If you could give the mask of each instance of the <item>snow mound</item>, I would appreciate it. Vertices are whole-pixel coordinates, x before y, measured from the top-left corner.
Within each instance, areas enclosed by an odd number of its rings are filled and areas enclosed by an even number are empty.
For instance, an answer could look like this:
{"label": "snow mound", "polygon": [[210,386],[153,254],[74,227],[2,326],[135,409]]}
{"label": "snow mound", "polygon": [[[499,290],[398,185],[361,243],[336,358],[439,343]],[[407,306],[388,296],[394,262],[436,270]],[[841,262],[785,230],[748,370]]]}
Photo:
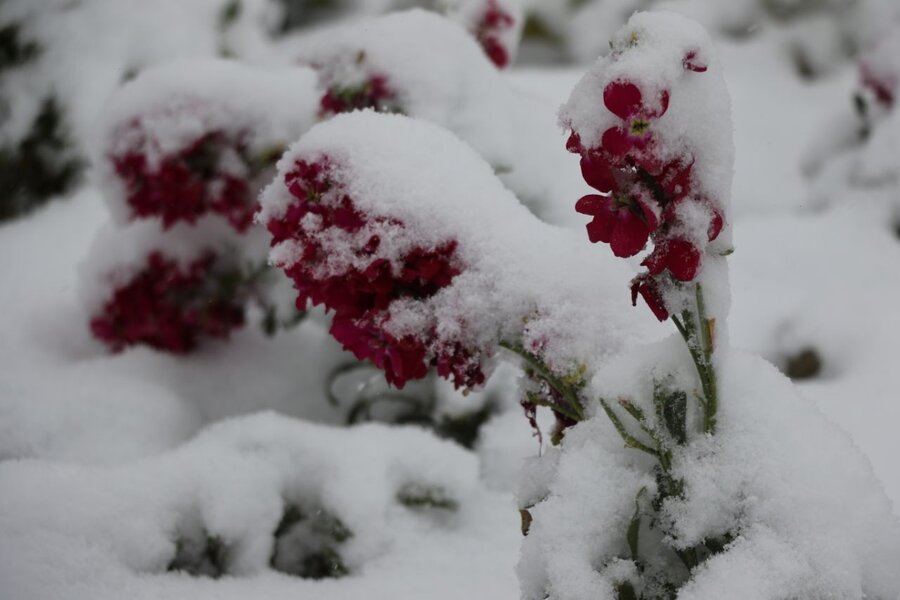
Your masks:
{"label": "snow mound", "polygon": [[[696,600],[729,597],[764,599],[866,598],[893,599],[900,593],[900,576],[895,568],[900,555],[900,525],[892,513],[890,504],[868,461],[843,431],[825,419],[812,403],[799,396],[787,379],[762,360],[732,351],[720,364],[722,399],[716,436],[701,436],[686,444],[674,458],[673,471],[684,483],[683,498],[669,498],[661,513],[675,526],[670,542],[677,549],[712,540],[724,541],[724,548],[689,574],[684,567],[681,597]],[[625,447],[605,414],[600,414],[568,431],[561,450],[539,459],[549,467],[533,469],[520,494],[520,503],[530,507],[534,520],[523,547],[519,570],[525,598],[615,598],[614,586],[629,579],[634,568],[626,535],[638,503],[653,497],[657,484],[646,468],[652,459]],[[647,360],[624,356],[596,375],[593,390],[602,398],[628,398],[640,406],[657,371],[646,368]],[[647,559],[646,569],[679,569],[676,557],[660,554]],[[670,356],[676,344],[666,342],[657,352]],[[643,523],[640,532],[641,540],[653,535]],[[680,356],[683,373],[688,367],[687,356]],[[677,362],[661,369],[675,373]]]}
{"label": "snow mound", "polygon": [[[220,423],[200,433],[194,441],[169,453],[124,467],[105,468],[70,466],[33,461],[9,462],[0,465],[0,526],[3,555],[9,558],[0,569],[5,591],[15,597],[60,597],[65,588],[76,595],[96,588],[97,577],[115,589],[129,573],[152,578],[179,578],[167,571],[245,577],[274,569],[308,578],[331,577],[364,571],[367,562],[384,559],[423,520],[436,531],[451,530],[470,499],[477,477],[476,458],[452,444],[438,441],[421,430],[369,425],[344,430],[304,423],[268,412]],[[316,553],[326,556],[324,566],[314,561]]]}

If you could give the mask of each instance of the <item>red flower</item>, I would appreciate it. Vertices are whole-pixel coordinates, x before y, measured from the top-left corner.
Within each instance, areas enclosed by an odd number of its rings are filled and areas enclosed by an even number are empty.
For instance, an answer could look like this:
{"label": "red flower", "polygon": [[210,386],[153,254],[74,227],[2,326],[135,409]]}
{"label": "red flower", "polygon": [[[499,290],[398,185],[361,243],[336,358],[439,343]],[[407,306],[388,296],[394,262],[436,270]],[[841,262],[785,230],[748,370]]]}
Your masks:
{"label": "red flower", "polygon": [[638,295],[640,295],[659,321],[665,321],[670,316],[656,281],[645,274],[639,276],[632,280],[631,287],[632,305],[636,306]]}
{"label": "red flower", "polygon": [[594,151],[585,151],[582,155],[580,163],[582,174],[585,181],[592,187],[603,193],[609,193],[617,188],[616,170],[607,160],[605,153]]}
{"label": "red flower", "polygon": [[512,15],[502,9],[496,0],[488,0],[487,8],[476,25],[475,36],[485,53],[494,65],[501,69],[506,67],[509,63],[509,52],[501,41],[501,33],[514,25],[515,21]]}
{"label": "red flower", "polygon": [[657,217],[650,204],[651,200],[642,194],[630,195],[611,195],[613,196],[586,195],[577,202],[575,207],[577,212],[594,217],[592,221],[586,226],[589,238],[592,243],[600,241],[610,244],[614,254],[619,257],[627,257],[635,255],[644,248],[650,235],[659,225]]}
{"label": "red flower", "polygon": [[193,350],[202,337],[224,338],[244,323],[244,309],[239,297],[239,289],[234,283],[235,273],[215,271],[215,256],[210,254],[183,268],[157,251],[149,255],[146,266],[124,285],[116,289],[99,314],[95,315],[90,324],[91,332],[114,351],[119,351],[128,346],[141,344],[175,353],[185,353]]}
{"label": "red flower", "polygon": [[[368,360],[384,371],[388,382],[402,388],[408,380],[424,377],[430,366],[436,366],[440,376],[452,379],[457,387],[479,387],[484,381],[480,354],[458,342],[447,344],[433,351],[437,335],[433,329],[398,338],[384,330],[392,303],[399,299],[425,301],[449,285],[460,272],[456,251],[458,242],[450,240],[431,248],[416,245],[400,253],[387,255],[378,235],[360,234],[368,224],[375,223],[395,227],[401,236],[405,225],[398,220],[364,214],[333,178],[328,158],[323,158],[315,162],[297,161],[293,169],[284,176],[284,184],[295,200],[280,218],[270,220],[266,225],[272,236],[272,244],[290,240],[297,246],[297,259],[284,269],[298,293],[297,308],[305,308],[307,301],[335,312],[331,334],[361,360]],[[340,271],[323,275],[322,264],[336,251],[353,254],[359,260],[350,262]],[[318,223],[314,229],[303,228],[307,215],[316,215]]]}
{"label": "red flower", "polygon": [[333,337],[360,360],[369,360],[377,367],[385,372],[386,381],[401,390],[409,380],[420,379],[427,376],[426,349],[423,343],[413,336],[406,336],[399,339],[386,332],[372,318],[354,319],[335,315],[330,331]]}
{"label": "red flower", "polygon": [[320,116],[325,116],[369,108],[384,112],[392,112],[396,110],[394,106],[395,94],[389,85],[386,77],[382,75],[373,75],[362,85],[344,87],[335,85],[328,89],[320,100]]}
{"label": "red flower", "polygon": [[708,66],[706,62],[697,57],[698,52],[696,49],[692,49],[685,54],[682,63],[684,69],[699,73],[707,72]]}
{"label": "red flower", "polygon": [[652,141],[651,122],[667,112],[669,101],[669,93],[664,89],[660,94],[657,106],[649,106],[644,103],[643,94],[635,84],[620,79],[606,85],[603,95],[605,106],[614,114],[623,120],[623,124],[606,130],[601,136],[601,147],[612,156],[623,160],[627,157],[646,170],[653,172],[659,169],[658,161],[652,152],[650,146]]}
{"label": "red flower", "polygon": [[664,239],[656,246],[651,254],[645,258],[641,265],[647,267],[650,275],[655,276],[660,274],[667,268],[675,279],[684,282],[692,281],[698,273],[701,260],[701,252],[689,241],[679,238]]}
{"label": "red flower", "polygon": [[163,157],[158,166],[152,169],[144,153],[133,151],[111,158],[116,172],[126,185],[127,201],[135,218],[160,217],[166,229],[181,221],[191,223],[211,212],[220,214],[238,231],[243,232],[251,225],[256,206],[256,200],[247,181],[219,169],[219,161],[226,150],[234,151],[241,156],[245,153],[241,143],[230,139],[222,132],[211,132],[201,137],[176,154]]}

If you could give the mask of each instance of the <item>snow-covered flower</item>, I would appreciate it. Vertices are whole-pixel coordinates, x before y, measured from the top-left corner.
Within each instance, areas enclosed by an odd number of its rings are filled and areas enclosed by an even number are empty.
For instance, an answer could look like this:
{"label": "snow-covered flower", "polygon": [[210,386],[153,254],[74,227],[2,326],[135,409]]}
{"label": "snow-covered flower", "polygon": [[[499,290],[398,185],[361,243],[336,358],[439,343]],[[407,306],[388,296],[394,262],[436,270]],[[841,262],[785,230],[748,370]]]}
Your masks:
{"label": "snow-covered flower", "polygon": [[156,250],[148,256],[145,265],[125,282],[115,288],[99,313],[92,316],[90,325],[93,335],[117,352],[136,343],[175,353],[185,353],[194,349],[202,338],[227,338],[231,331],[244,325],[244,306],[237,287],[237,278],[233,269],[221,264],[216,255],[210,252],[184,265]]}

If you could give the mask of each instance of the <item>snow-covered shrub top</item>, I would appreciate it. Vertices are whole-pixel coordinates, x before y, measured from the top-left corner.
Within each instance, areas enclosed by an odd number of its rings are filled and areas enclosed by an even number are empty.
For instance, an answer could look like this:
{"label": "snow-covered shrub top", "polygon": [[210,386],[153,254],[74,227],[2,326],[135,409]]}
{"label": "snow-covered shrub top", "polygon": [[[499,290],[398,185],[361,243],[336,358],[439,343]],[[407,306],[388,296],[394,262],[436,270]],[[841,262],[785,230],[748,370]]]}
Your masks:
{"label": "snow-covered shrub top", "polygon": [[896,99],[898,84],[900,84],[900,25],[897,25],[884,36],[880,40],[877,44],[862,56],[860,62],[860,73],[863,86],[871,92],[877,101],[887,107],[892,107]]}
{"label": "snow-covered shrub top", "polygon": [[[730,247],[729,205],[733,158],[730,124],[730,102],[709,37],[698,24],[672,13],[638,13],[614,36],[609,54],[599,59],[577,85],[560,113],[561,123],[572,131],[567,147],[580,154],[583,177],[598,193],[582,197],[575,210],[594,218],[586,227],[591,241],[608,243],[616,256],[627,257],[640,253],[652,239],[654,249],[641,263],[648,270],[633,283],[633,295],[641,294],[661,321],[684,304],[681,284],[701,280],[704,257],[713,260]],[[727,306],[714,306],[715,317],[725,317]],[[727,292],[720,283],[712,294],[727,298]]]}
{"label": "snow-covered shrub top", "polygon": [[471,33],[481,46],[484,52],[495,66],[502,69],[509,66],[515,59],[524,21],[524,14],[520,0],[458,0],[449,4],[447,11],[449,17],[461,23],[465,29]]}
{"label": "snow-covered shrub top", "polygon": [[262,281],[247,281],[245,270],[261,267],[260,255],[264,248],[259,231],[241,236],[220,219],[207,215],[193,224],[178,223],[167,229],[156,219],[144,219],[122,227],[107,226],[100,231],[81,270],[81,292],[83,303],[90,317],[90,328],[95,337],[116,351],[135,344],[145,344],[158,349],[178,353],[194,350],[201,338],[223,338],[245,323],[245,305],[252,295],[250,283],[257,285]]}
{"label": "snow-covered shrub top", "polygon": [[533,8],[561,39],[562,43],[573,58],[586,63],[605,51],[614,32],[637,10],[674,10],[697,20],[721,35],[740,39],[750,36],[766,36],[769,43],[779,46],[784,62],[792,62],[798,74],[805,77],[814,77],[833,72],[883,33],[900,15],[900,6],[893,0],[655,0],[589,0],[572,4],[557,1],[555,9],[549,8],[550,0],[538,0]]}
{"label": "snow-covered shrub top", "polygon": [[251,224],[259,178],[288,143],[313,124],[316,114],[315,73],[302,67],[270,69],[254,68],[223,60],[181,61],[143,72],[115,93],[108,107],[99,150],[98,169],[113,211],[119,221],[137,217],[158,216],[167,227],[180,220],[191,222],[209,212],[221,215],[241,232]]}
{"label": "snow-covered shrub top", "polygon": [[251,301],[264,312],[262,324],[266,332],[295,320],[293,308],[285,313],[278,298],[280,276],[266,274],[264,231],[251,226],[258,192],[285,146],[315,122],[317,107],[314,72],[302,67],[270,69],[252,67],[222,60],[192,60],[150,69],[122,87],[110,101],[95,162],[108,204],[119,227],[101,232],[84,269],[84,292],[93,334],[115,351],[137,343],[172,352],[190,352],[203,337],[221,338],[244,323],[245,306]]}
{"label": "snow-covered shrub top", "polygon": [[500,174],[502,179],[529,207],[541,214],[552,212],[552,203],[563,200],[559,172],[569,163],[553,143],[559,133],[547,117],[546,107],[514,89],[486,59],[472,38],[457,24],[436,14],[417,9],[339,26],[299,39],[295,53],[300,61],[313,66],[318,72],[322,98],[322,115],[328,115],[356,108],[372,108],[385,112],[397,112],[434,122],[448,129],[473,146]]}
{"label": "snow-covered shrub top", "polygon": [[358,112],[339,116],[312,129],[280,159],[277,179],[262,193],[260,218],[272,235],[271,261],[291,275],[299,292],[298,302],[323,303],[336,314],[331,332],[360,358],[372,359],[397,386],[424,375],[430,363],[459,386],[474,387],[483,383],[488,360],[500,341],[520,344],[543,356],[560,374],[577,368],[580,363],[600,361],[627,339],[649,334],[643,317],[624,307],[616,309],[606,303],[629,275],[627,267],[610,263],[579,242],[578,237],[538,221],[506,190],[481,158],[449,132],[427,122],[372,112]]}
{"label": "snow-covered shrub top", "polygon": [[[370,561],[400,551],[415,539],[416,523],[453,530],[449,517],[467,511],[478,476],[475,457],[452,443],[437,440],[422,430],[365,425],[349,429],[310,424],[269,412],[216,424],[179,449],[123,467],[102,468],[44,463],[39,483],[24,461],[5,461],[0,468],[0,525],[4,554],[20,548],[18,576],[7,561],[0,571],[6,585],[26,585],[20,574],[34,572],[24,566],[36,556],[53,556],[59,570],[43,583],[49,590],[62,583],[90,586],[96,582],[98,566],[110,570],[103,578],[108,586],[125,574],[162,577],[168,571],[240,577],[278,571],[304,577],[331,577],[362,572]],[[331,561],[310,572],[323,557]],[[93,550],[83,554],[87,543]]]}
{"label": "snow-covered shrub top", "polygon": [[858,67],[859,85],[854,98],[854,112],[848,108],[833,117],[811,141],[802,165],[806,174],[814,178],[812,198],[818,205],[846,201],[849,191],[860,195],[852,201],[887,205],[896,211],[898,185],[900,181],[900,112],[897,108],[897,95],[900,88],[900,21],[861,57]]}
{"label": "snow-covered shrub top", "polygon": [[[520,500],[534,518],[524,542],[518,571],[525,600],[624,599],[614,591],[630,581],[638,598],[673,598],[670,584],[680,588],[677,597],[691,600],[860,598],[892,600],[900,595],[900,573],[895,569],[900,552],[900,527],[882,487],[861,451],[770,365],[754,357],[730,351],[719,360],[722,397],[718,432],[680,448],[673,457],[672,474],[684,485],[680,497],[669,498],[660,508],[661,522],[655,524],[645,515],[664,481],[649,466],[651,458],[623,444],[613,425],[601,414],[568,430],[562,450],[553,449],[526,470]],[[649,368],[646,353],[619,358],[597,374],[591,392],[610,398],[627,398],[650,416],[654,413],[652,403],[639,400],[653,396],[653,379],[664,373],[690,377],[689,361],[673,352],[677,347],[673,339],[656,353],[657,362]],[[658,529],[667,531],[666,545],[683,550],[700,548],[699,559],[719,550],[691,572],[676,555],[660,549]],[[633,556],[627,531],[639,516],[639,558]]]}

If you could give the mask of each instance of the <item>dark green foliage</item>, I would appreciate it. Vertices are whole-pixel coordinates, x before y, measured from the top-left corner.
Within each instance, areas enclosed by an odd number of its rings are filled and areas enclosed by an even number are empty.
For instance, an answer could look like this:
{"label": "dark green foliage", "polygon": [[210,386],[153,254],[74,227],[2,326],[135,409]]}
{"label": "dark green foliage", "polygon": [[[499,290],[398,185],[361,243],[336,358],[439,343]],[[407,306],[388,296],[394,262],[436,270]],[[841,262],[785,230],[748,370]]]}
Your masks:
{"label": "dark green foliage", "polygon": [[340,545],[352,537],[352,533],[340,520],[323,509],[305,510],[294,503],[286,506],[281,520],[274,533],[275,542],[270,562],[272,568],[284,573],[310,579],[338,578],[349,574],[349,570],[344,563],[339,551]]}
{"label": "dark green foliage", "polygon": [[347,8],[345,0],[279,0],[283,6],[283,18],[279,28],[282,33],[332,19],[340,15]]}
{"label": "dark green foliage", "polygon": [[325,392],[331,404],[336,407],[347,407],[346,421],[348,425],[372,421],[388,422],[403,425],[417,425],[430,429],[441,438],[449,439],[467,448],[472,448],[477,440],[481,428],[497,411],[496,403],[489,400],[477,410],[459,415],[449,416],[438,414],[437,403],[433,390],[420,386],[402,391],[372,383],[373,379],[381,380],[380,371],[368,363],[355,361],[338,365],[325,380]]}
{"label": "dark green foliage", "polygon": [[34,40],[26,40],[22,38],[20,28],[16,23],[10,23],[5,25],[0,26],[0,71],[21,65],[35,58],[40,53],[40,47]]}
{"label": "dark green foliage", "polygon": [[453,417],[445,417],[434,426],[434,430],[440,437],[452,440],[466,448],[472,448],[477,440],[481,428],[496,411],[491,404],[486,404],[477,411]]}
{"label": "dark green foliage", "polygon": [[404,486],[398,491],[397,500],[402,504],[410,508],[423,509],[434,509],[451,511],[455,511],[458,507],[458,502],[449,495],[447,491],[439,487],[431,487],[413,483]]}
{"label": "dark green foliage", "polygon": [[24,214],[42,204],[52,197],[66,192],[78,178],[82,169],[82,162],[71,154],[71,144],[59,104],[53,97],[48,97],[43,102],[27,135],[16,144],[0,147],[0,221]]}
{"label": "dark green foliage", "polygon": [[193,576],[203,576],[217,578],[225,574],[227,569],[227,548],[221,539],[215,536],[210,536],[204,530],[199,538],[187,537],[179,538],[176,543],[176,555],[169,564],[167,570],[171,572],[183,572]]}

